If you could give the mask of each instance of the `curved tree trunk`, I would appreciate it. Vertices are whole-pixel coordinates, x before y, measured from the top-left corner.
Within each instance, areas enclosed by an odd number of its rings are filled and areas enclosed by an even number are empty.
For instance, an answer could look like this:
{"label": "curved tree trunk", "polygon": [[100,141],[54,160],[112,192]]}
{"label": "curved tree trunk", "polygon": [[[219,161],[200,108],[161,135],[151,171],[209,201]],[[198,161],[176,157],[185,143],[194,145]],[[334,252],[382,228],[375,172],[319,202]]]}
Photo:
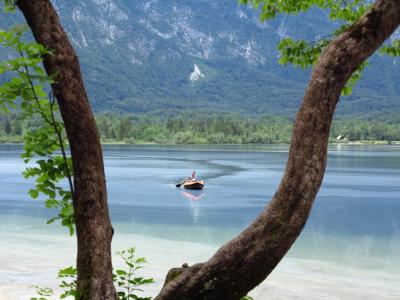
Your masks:
{"label": "curved tree trunk", "polygon": [[47,74],[56,74],[56,81],[51,87],[58,102],[70,145],[73,164],[75,193],[73,206],[75,215],[78,244],[77,266],[78,272],[78,285],[79,299],[91,299],[95,300],[104,299],[117,299],[112,277],[111,245],[113,231],[109,217],[102,151],[98,132],[82,78],[78,59],[61,24],[54,8],[49,0],[19,0],[15,3],[23,13],[30,27],[37,42],[54,51],[53,55],[46,55],[43,60]]}
{"label": "curved tree trunk", "polygon": [[205,263],[179,269],[173,269],[169,274],[172,280],[166,283],[156,300],[192,300],[201,299],[230,300],[239,299],[265,279],[282,259],[301,232],[307,220],[324,175],[327,155],[327,147],[330,127],[335,108],[343,88],[354,71],[371,55],[375,52],[400,24],[400,0],[378,0],[373,7],[357,22],[328,45],[315,66],[301,107],[298,113],[292,135],[292,140],[286,169],[279,187],[268,207],[250,226],[237,237],[223,246]]}

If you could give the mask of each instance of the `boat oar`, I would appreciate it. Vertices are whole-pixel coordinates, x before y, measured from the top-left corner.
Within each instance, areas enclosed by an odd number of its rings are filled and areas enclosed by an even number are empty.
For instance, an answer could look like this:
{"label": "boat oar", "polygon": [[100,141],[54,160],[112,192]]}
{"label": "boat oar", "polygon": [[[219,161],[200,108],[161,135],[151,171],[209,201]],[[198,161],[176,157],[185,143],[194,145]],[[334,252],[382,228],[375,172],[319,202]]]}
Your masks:
{"label": "boat oar", "polygon": [[181,180],[178,184],[177,182],[176,187],[180,187],[185,183],[187,179],[183,179],[185,180]]}

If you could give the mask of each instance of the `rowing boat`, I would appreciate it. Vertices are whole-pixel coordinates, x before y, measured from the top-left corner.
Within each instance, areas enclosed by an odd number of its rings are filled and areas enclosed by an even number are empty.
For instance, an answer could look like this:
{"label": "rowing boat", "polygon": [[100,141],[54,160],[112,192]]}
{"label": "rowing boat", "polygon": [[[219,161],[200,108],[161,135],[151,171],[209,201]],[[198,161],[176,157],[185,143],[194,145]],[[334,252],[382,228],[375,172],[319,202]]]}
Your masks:
{"label": "rowing boat", "polygon": [[205,182],[201,180],[202,181],[198,180],[194,181],[187,181],[182,184],[182,186],[186,189],[196,190],[200,190],[204,188]]}

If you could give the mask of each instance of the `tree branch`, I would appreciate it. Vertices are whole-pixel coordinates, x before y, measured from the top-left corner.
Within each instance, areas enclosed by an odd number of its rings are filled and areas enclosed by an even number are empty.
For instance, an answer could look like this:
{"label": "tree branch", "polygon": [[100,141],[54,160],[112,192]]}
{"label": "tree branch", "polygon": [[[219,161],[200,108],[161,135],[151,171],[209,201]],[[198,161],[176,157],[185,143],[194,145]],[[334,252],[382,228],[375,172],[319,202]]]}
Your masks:
{"label": "tree branch", "polygon": [[155,300],[205,300],[218,299],[233,300],[240,299],[261,282],[270,274],[287,252],[301,232],[308,218],[314,201],[322,181],[326,165],[328,137],[332,118],[342,90],[354,71],[371,55],[375,52],[400,24],[400,0],[379,0],[361,19],[338,36],[325,48],[313,70],[301,107],[298,113],[292,135],[292,140],[285,172],[278,189],[269,205],[255,221],[237,237],[223,246],[206,262],[200,268],[190,267],[174,280],[165,285]]}

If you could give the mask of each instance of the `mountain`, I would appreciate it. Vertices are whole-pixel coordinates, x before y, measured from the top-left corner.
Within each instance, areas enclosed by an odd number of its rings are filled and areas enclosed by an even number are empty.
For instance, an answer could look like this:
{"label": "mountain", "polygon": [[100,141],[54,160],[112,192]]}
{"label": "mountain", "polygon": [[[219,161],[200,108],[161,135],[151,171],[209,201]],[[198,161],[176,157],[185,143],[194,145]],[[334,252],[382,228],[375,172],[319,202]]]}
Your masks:
{"label": "mountain", "polygon": [[[53,0],[54,4],[61,17],[62,22],[78,53],[91,101],[96,111],[115,111],[139,113],[161,111],[179,111],[189,109],[211,109],[256,114],[266,113],[292,116],[299,106],[310,72],[278,64],[277,42],[287,36],[316,40],[332,31],[334,24],[328,22],[326,12],[316,10],[297,16],[282,16],[262,24],[259,20],[259,13],[251,8],[241,6],[234,0],[195,0],[149,0],[143,1],[121,0]],[[375,56],[355,90],[352,96],[343,98],[338,108],[340,115],[346,115],[394,112],[400,111],[399,97],[400,93],[399,65],[392,59]],[[14,22],[10,14],[0,20],[1,25]]]}

